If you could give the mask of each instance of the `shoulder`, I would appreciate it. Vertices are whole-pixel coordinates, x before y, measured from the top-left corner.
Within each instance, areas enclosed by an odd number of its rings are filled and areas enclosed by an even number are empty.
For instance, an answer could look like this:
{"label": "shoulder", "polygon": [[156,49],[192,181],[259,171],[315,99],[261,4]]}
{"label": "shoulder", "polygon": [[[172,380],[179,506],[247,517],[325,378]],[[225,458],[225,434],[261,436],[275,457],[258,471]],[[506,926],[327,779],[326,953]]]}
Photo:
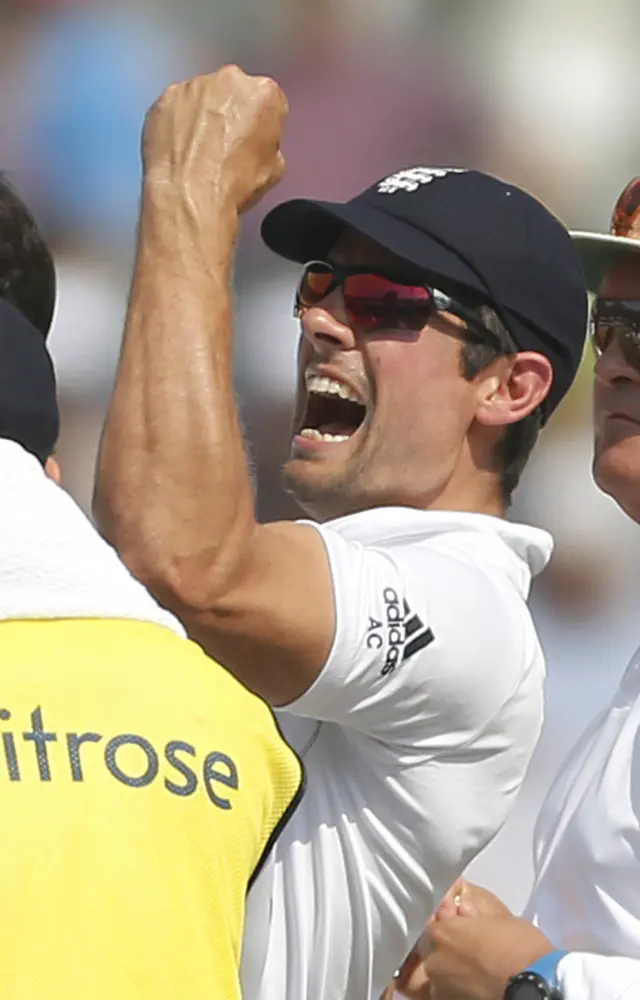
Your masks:
{"label": "shoulder", "polygon": [[321,534],[328,552],[337,601],[347,619],[379,612],[385,620],[413,628],[420,622],[430,626],[440,642],[429,651],[432,657],[439,648],[444,655],[467,653],[474,642],[499,659],[508,658],[510,667],[517,668],[519,661],[536,653],[537,639],[527,601],[532,576],[550,553],[551,542],[544,532],[505,524],[481,515],[440,515],[432,521],[427,512],[391,510],[376,510],[315,527]]}
{"label": "shoulder", "polygon": [[415,510],[406,508],[391,507],[372,509],[320,524],[309,521],[300,521],[296,524],[312,527],[321,533],[327,543],[340,539],[343,543],[389,551],[408,550],[417,554],[437,550],[479,566],[518,564],[531,576],[538,575],[549,561],[553,547],[552,537],[541,529],[488,515],[465,512]]}

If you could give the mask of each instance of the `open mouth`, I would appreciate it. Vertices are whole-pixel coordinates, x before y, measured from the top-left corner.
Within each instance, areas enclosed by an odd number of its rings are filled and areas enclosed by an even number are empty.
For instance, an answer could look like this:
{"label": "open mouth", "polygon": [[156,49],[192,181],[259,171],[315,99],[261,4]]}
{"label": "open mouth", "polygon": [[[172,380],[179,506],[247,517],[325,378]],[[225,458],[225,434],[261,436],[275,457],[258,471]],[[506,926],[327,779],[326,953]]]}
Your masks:
{"label": "open mouth", "polygon": [[336,380],[316,375],[309,375],[307,379],[307,403],[299,436],[312,440],[321,440],[332,443],[339,443],[348,440],[360,427],[366,416],[367,408],[351,388]]}

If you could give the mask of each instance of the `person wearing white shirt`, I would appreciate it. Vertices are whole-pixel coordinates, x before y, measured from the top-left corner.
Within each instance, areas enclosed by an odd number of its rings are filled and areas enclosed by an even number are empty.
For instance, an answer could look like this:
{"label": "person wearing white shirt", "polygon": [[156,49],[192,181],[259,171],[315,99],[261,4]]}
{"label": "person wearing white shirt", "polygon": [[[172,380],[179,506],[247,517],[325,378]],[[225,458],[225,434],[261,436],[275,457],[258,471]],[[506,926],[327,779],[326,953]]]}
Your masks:
{"label": "person wearing white shirt", "polygon": [[[495,896],[480,888],[460,881],[450,891],[422,938],[423,966],[410,960],[397,981],[406,997],[445,1000],[638,1000],[640,992],[640,651],[633,656],[610,704],[594,719],[565,762],[548,795],[537,822],[535,838],[535,882],[523,919],[515,918]],[[640,177],[626,186],[613,211],[610,235],[578,232],[572,235],[583,259],[589,285],[595,296],[590,325],[596,356],[594,394],[595,480],[632,520],[640,524]]]}
{"label": "person wearing white shirt", "polygon": [[145,165],[138,254],[119,370],[103,438],[95,507],[101,526],[131,568],[211,655],[276,708],[283,731],[306,765],[306,794],[249,895],[242,971],[244,993],[253,1000],[376,1000],[444,891],[505,822],[541,729],[543,658],[526,604],[530,583],[549,558],[552,543],[546,532],[505,521],[505,509],[540,428],[565,394],[577,372],[586,333],[586,287],[579,259],[563,226],[537,201],[517,188],[473,170],[419,167],[400,170],[344,204],[293,200],[274,208],[262,224],[265,241],[278,254],[304,265],[295,302],[301,328],[296,415],[284,481],[312,520],[259,525],[233,388],[230,274],[240,213],[283,171],[279,146],[287,103],[276,84],[230,67],[168,90],[147,118],[143,145]]}

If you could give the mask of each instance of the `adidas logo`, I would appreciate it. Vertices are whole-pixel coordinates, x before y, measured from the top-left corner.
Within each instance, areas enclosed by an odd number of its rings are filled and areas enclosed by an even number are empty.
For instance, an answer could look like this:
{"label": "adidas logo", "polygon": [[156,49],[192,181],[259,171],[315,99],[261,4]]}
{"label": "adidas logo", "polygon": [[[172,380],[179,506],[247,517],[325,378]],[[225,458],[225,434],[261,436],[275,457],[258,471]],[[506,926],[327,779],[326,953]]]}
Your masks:
{"label": "adidas logo", "polygon": [[412,611],[406,599],[401,602],[398,594],[394,588],[386,586],[382,595],[385,608],[384,618],[378,619],[370,616],[366,644],[369,649],[381,649],[386,647],[386,655],[384,664],[381,670],[381,676],[386,676],[394,671],[396,667],[405,662],[434,641],[435,637],[431,628],[425,625],[418,615]]}
{"label": "adidas logo", "polygon": [[403,604],[404,612],[405,642],[402,659],[402,663],[411,657],[434,641],[435,637],[432,629],[424,624],[417,614],[412,612],[405,598]]}

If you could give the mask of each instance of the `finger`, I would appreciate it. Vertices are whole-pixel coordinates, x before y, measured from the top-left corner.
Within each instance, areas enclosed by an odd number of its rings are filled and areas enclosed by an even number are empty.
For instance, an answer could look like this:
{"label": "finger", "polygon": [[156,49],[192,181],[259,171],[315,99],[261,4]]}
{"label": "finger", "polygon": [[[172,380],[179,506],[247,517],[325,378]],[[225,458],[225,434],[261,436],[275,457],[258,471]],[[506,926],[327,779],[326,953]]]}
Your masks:
{"label": "finger", "polygon": [[461,916],[478,916],[478,910],[473,901],[474,892],[476,891],[474,886],[461,878],[457,884],[457,913]]}
{"label": "finger", "polygon": [[401,995],[409,1000],[429,1000],[430,992],[429,981],[424,962],[418,953],[412,952],[404,964],[395,982],[396,989]]}
{"label": "finger", "polygon": [[450,919],[458,915],[458,906],[460,901],[460,897],[447,895],[443,899],[435,912],[434,917],[435,920],[443,920]]}
{"label": "finger", "polygon": [[448,919],[458,915],[458,912],[465,886],[464,880],[458,879],[451,886],[441,901],[436,911],[435,915],[436,919]]}
{"label": "finger", "polygon": [[273,78],[265,76],[254,77],[253,81],[256,93],[260,92],[263,100],[282,117],[287,115],[289,108],[288,101],[283,91],[278,84]]}
{"label": "finger", "polygon": [[394,1000],[395,990],[394,984],[391,984],[385,991],[379,1000]]}
{"label": "finger", "polygon": [[450,942],[452,934],[455,936],[459,931],[461,924],[467,925],[467,921],[461,921],[457,919],[438,920],[433,922],[429,929],[431,946],[430,951],[431,956],[438,945],[445,945]]}
{"label": "finger", "polygon": [[286,117],[289,113],[290,107],[289,102],[283,90],[276,84],[279,100],[280,106],[280,110],[283,117]]}
{"label": "finger", "polygon": [[274,169],[274,183],[280,179],[284,173],[286,168],[286,162],[283,153],[279,151],[276,157],[276,161]]}
{"label": "finger", "polygon": [[455,904],[456,908],[459,904],[461,899],[464,894],[467,887],[467,884],[464,879],[459,878],[451,885],[444,898],[450,900]]}
{"label": "finger", "polygon": [[430,943],[430,953],[433,949],[433,945],[438,943],[442,936],[443,927],[449,922],[445,920],[437,920],[437,914],[434,914],[429,922],[428,927]]}
{"label": "finger", "polygon": [[216,71],[208,75],[208,79],[223,78],[228,78],[231,80],[244,81],[248,81],[252,78],[241,67],[234,63],[225,64]]}
{"label": "finger", "polygon": [[465,891],[463,893],[463,899],[468,903],[473,906],[477,913],[488,916],[494,915],[496,916],[507,915],[511,912],[494,893],[482,887],[471,884],[467,884]]}
{"label": "finger", "polygon": [[273,99],[276,102],[280,105],[282,111],[286,114],[289,108],[288,101],[284,92],[280,86],[274,78],[265,76],[255,78],[259,85],[265,89]]}
{"label": "finger", "polygon": [[402,990],[407,987],[412,977],[422,961],[421,957],[416,951],[412,951],[406,958],[395,977],[395,986],[397,990]]}
{"label": "finger", "polygon": [[471,901],[467,900],[463,897],[460,901],[458,908],[458,915],[466,917],[475,917],[479,915],[476,908]]}

